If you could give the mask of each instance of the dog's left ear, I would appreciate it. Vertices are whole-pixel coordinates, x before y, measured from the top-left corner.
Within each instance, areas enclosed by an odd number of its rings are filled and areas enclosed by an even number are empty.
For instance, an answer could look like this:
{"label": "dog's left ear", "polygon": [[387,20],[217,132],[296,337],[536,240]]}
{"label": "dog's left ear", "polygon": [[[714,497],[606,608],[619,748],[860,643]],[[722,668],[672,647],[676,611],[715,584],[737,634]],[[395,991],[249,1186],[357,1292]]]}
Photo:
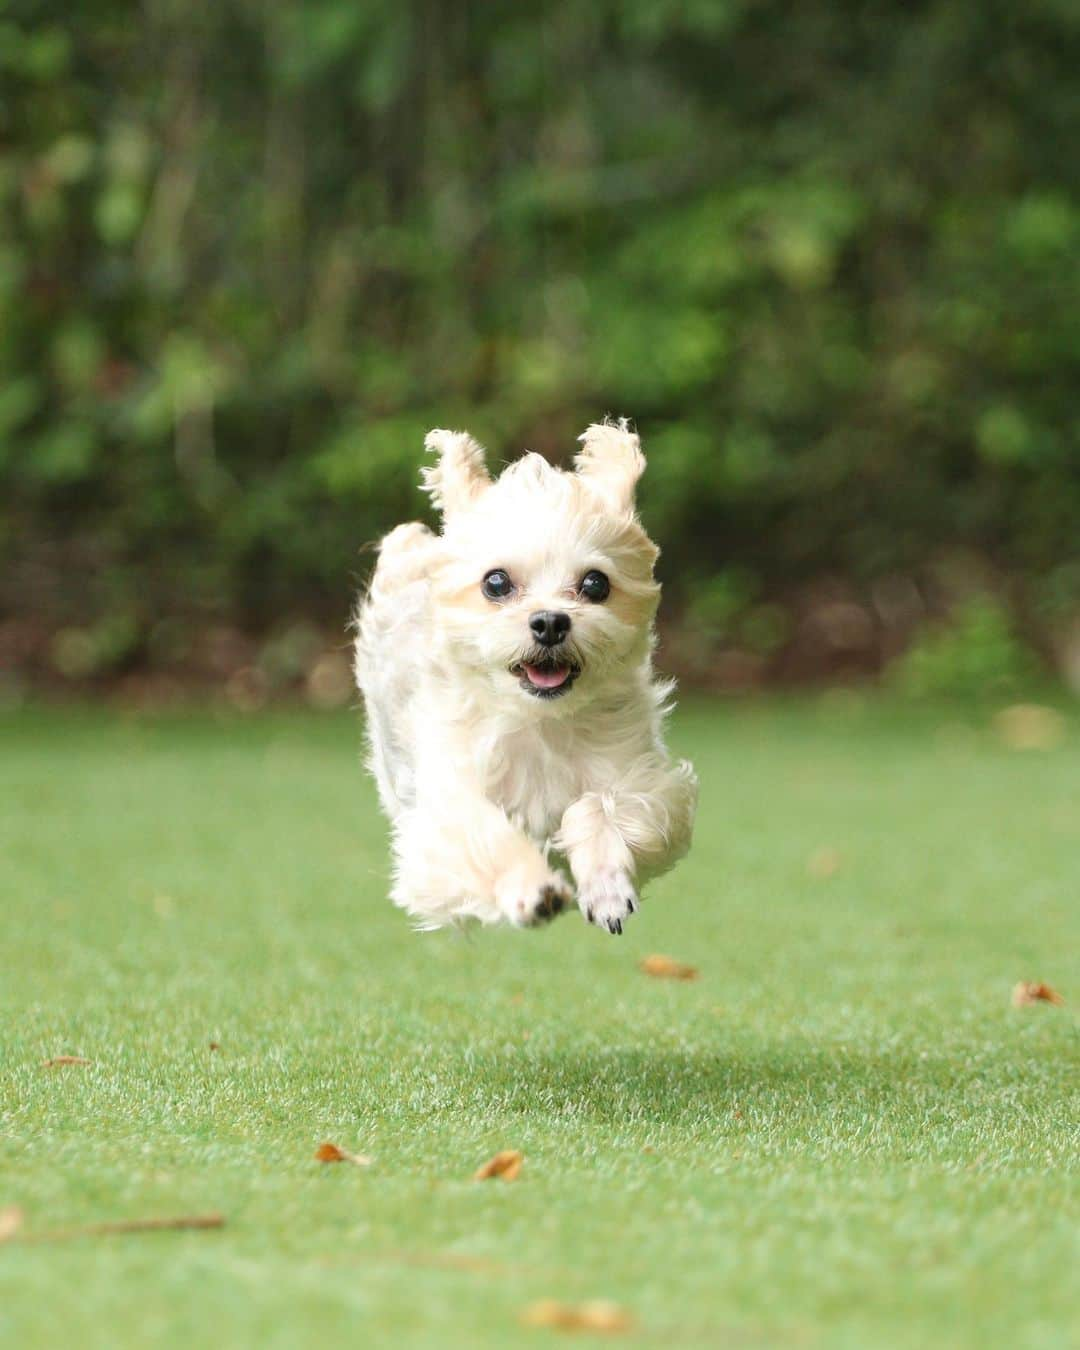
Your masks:
{"label": "dog's left ear", "polygon": [[608,421],[590,426],[579,438],[583,447],[574,458],[576,471],[604,500],[609,507],[618,511],[633,512],[635,485],[646,467],[638,435],[630,429],[627,419],[623,418],[616,423]]}
{"label": "dog's left ear", "polygon": [[467,433],[434,428],[425,438],[425,449],[439,456],[437,463],[421,470],[422,487],[431,497],[436,507],[446,519],[458,510],[468,507],[490,486],[491,480],[486,467],[483,447]]}

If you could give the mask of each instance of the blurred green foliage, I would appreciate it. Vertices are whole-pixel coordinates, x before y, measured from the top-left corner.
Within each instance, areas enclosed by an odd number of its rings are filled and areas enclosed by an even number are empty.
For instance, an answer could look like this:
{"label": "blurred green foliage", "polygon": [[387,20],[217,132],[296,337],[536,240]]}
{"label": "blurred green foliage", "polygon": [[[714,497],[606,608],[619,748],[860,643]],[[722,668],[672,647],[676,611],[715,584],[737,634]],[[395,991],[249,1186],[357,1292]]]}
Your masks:
{"label": "blurred green foliage", "polygon": [[1037,676],[1030,650],[1018,639],[1001,607],[987,598],[977,598],[961,606],[950,627],[920,635],[894,667],[891,675],[896,688],[913,698],[953,698],[967,701],[1002,698],[1017,694],[1031,686]]}
{"label": "blurred green foliage", "polygon": [[1080,11],[1067,0],[777,3],[773,0],[490,0],[278,0],[276,4],[89,1],[64,14],[53,3],[0,2],[0,479],[3,604],[43,626],[60,669],[152,658],[163,619],[224,620],[260,632],[293,615],[340,624],[365,542],[422,507],[414,486],[423,432],[432,425],[468,425],[500,456],[527,446],[563,457],[583,425],[608,411],[636,418],[651,456],[644,513],[663,545],[673,613],[766,656],[788,640],[790,599],[810,577],[839,577],[860,596],[881,577],[924,579],[951,548],[975,552],[1029,612],[1076,615],[1080,526],[1080,116]]}

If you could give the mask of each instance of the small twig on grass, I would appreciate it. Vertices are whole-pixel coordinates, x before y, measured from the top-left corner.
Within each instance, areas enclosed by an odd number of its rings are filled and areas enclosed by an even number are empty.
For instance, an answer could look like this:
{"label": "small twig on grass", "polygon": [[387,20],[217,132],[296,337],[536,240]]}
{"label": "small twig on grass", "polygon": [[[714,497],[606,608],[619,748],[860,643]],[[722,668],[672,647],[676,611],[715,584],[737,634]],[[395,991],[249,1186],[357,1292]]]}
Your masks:
{"label": "small twig on grass", "polygon": [[224,1215],[215,1212],[205,1214],[181,1216],[108,1221],[66,1228],[13,1234],[8,1240],[13,1242],[32,1243],[56,1242],[96,1236],[108,1236],[163,1231],[217,1229],[225,1225]]}

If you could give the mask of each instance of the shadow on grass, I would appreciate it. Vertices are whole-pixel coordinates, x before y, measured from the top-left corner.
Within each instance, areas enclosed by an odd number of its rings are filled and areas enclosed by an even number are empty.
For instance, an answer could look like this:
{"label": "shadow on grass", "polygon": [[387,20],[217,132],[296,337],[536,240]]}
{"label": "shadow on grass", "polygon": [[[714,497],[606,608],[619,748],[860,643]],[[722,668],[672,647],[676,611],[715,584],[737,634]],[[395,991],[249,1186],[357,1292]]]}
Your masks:
{"label": "shadow on grass", "polygon": [[951,1109],[988,1105],[999,1093],[1014,1092],[1019,1077],[1009,1063],[962,1069],[954,1060],[782,1046],[751,1055],[652,1050],[646,1047],[542,1054],[502,1054],[480,1066],[459,1069],[459,1077],[472,1078],[472,1091],[480,1107],[550,1117],[583,1117],[610,1124],[650,1119],[683,1126],[737,1120],[741,1116],[824,1116],[841,1112],[876,1117],[926,1113],[947,1098]]}

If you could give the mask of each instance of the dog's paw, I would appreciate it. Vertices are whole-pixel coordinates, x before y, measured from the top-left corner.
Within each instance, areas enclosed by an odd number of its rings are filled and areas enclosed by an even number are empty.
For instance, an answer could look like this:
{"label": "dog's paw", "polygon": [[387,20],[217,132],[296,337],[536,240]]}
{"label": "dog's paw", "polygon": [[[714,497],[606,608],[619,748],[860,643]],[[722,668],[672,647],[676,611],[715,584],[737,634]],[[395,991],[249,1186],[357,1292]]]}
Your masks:
{"label": "dog's paw", "polygon": [[579,906],[586,920],[616,935],[622,933],[623,925],[638,909],[639,901],[631,878],[623,871],[604,871],[591,876],[579,884],[578,895]]}
{"label": "dog's paw", "polygon": [[559,915],[568,905],[572,897],[572,892],[565,878],[559,873],[547,868],[539,875],[532,869],[518,868],[502,878],[497,889],[499,907],[512,924],[522,927],[535,927],[548,922]]}

